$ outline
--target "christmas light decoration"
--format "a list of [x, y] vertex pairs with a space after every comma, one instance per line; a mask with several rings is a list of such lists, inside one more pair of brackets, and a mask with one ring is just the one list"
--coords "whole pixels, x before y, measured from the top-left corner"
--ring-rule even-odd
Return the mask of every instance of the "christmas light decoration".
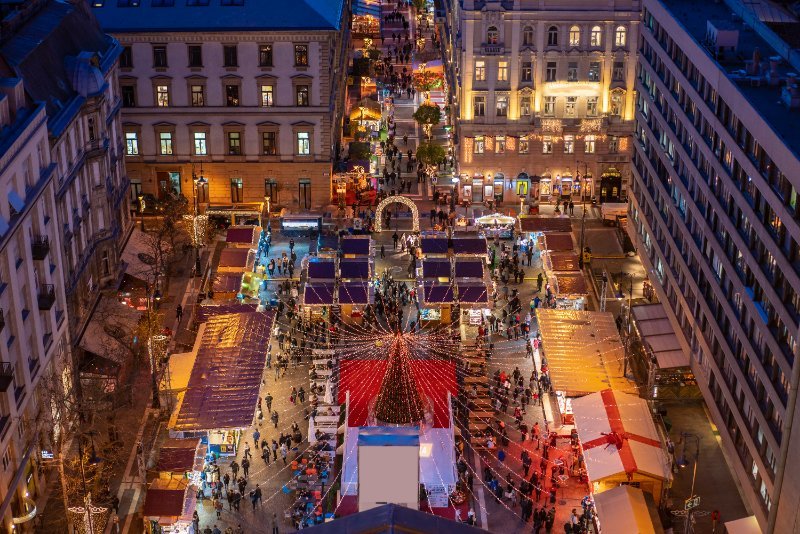
[[408, 351], [403, 336], [397, 335], [394, 340], [390, 349], [389, 367], [384, 377], [378, 397], [376, 407], [376, 416], [379, 422], [397, 425], [406, 425], [415, 424], [423, 420], [424, 416], [423, 404], [410, 367]]

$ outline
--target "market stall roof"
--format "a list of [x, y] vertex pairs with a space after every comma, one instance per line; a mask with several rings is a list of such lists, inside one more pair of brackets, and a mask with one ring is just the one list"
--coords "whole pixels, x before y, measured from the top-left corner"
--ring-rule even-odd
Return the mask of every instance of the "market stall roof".
[[762, 531], [755, 516], [749, 516], [739, 519], [725, 522], [725, 532], [728, 534], [761, 534]]
[[540, 245], [543, 250], [548, 250], [552, 252], [563, 251], [574, 251], [574, 244], [572, 236], [570, 233], [558, 232], [546, 232], [540, 241]]
[[556, 294], [561, 296], [574, 295], [588, 295], [588, 292], [584, 277], [582, 273], [571, 274], [563, 273], [558, 273], [555, 275], [556, 283]]
[[339, 278], [344, 279], [368, 279], [370, 276], [370, 262], [368, 258], [344, 258], [339, 261]]
[[230, 302], [232, 303], [210, 304], [201, 304], [195, 311], [195, 318], [198, 323], [205, 323], [211, 318], [219, 315], [234, 314], [253, 312], [257, 310], [258, 304], [254, 303], [250, 303]]
[[582, 447], [589, 481], [597, 481], [622, 474], [626, 476], [639, 473], [665, 480], [671, 480], [671, 464], [653, 420], [647, 400], [637, 396], [610, 389], [605, 390], [572, 400], [572, 408], [575, 420], [575, 424]]
[[422, 266], [423, 278], [427, 279], [444, 278], [450, 279], [451, 274], [451, 267], [449, 259], [424, 259]]
[[143, 513], [143, 517], [178, 517], [183, 514], [184, 502], [188, 480], [183, 477], [170, 477], [166, 479], [162, 478], [156, 478], [148, 488], [146, 492]]
[[244, 428], [252, 423], [265, 363], [265, 357], [275, 316], [273, 311], [220, 315], [208, 319], [204, 330], [186, 392], [170, 428], [177, 431], [202, 431], [218, 429]]
[[248, 262], [249, 249], [239, 248], [226, 248], [221, 251], [218, 266], [219, 270], [226, 269], [233, 269], [244, 270], [247, 268]]
[[488, 252], [487, 243], [485, 237], [454, 237], [452, 241], [453, 247], [453, 253], [456, 255], [475, 255], [486, 256]]
[[215, 293], [237, 293], [241, 290], [242, 273], [218, 273], [215, 277], [212, 287]]
[[479, 259], [458, 259], [455, 263], [455, 278], [483, 278], [484, 272], [484, 261]]
[[198, 439], [173, 439], [166, 440], [159, 452], [159, 458], [156, 467], [157, 471], [182, 472], [189, 471], [193, 469], [197, 452]]
[[333, 282], [329, 283], [321, 283], [306, 283], [304, 289], [303, 300], [303, 304], [312, 306], [317, 305], [332, 305], [334, 302], [333, 294], [334, 295], [335, 284]]
[[683, 349], [668, 317], [666, 311], [661, 303], [636, 306], [632, 307], [632, 314], [643, 345], [656, 358], [659, 368], [666, 369], [680, 367], [688, 367], [690, 364], [688, 356]]
[[446, 236], [442, 234], [443, 235], [425, 236], [421, 237], [420, 244], [423, 254], [447, 254], [448, 250], [448, 240]]
[[331, 258], [310, 258], [308, 264], [308, 271], [307, 278], [310, 280], [332, 280], [336, 278], [335, 261]]
[[454, 303], [453, 286], [449, 284], [438, 284], [426, 282], [422, 287], [423, 301], [427, 303], [435, 304]]
[[433, 514], [394, 504], [386, 504], [368, 510], [338, 518], [334, 521], [313, 526], [307, 531], [313, 534], [363, 534], [383, 532], [406, 532], [410, 533], [425, 532], [449, 532], [453, 534], [480, 534], [486, 531]]
[[659, 534], [664, 533], [659, 520], [654, 520], [642, 490], [628, 485], [623, 485], [594, 495], [594, 503], [601, 526], [603, 532], [614, 533], [653, 534]]
[[254, 226], [233, 226], [228, 228], [226, 236], [226, 243], [229, 245], [238, 245], [257, 246], [258, 242], [258, 227]]
[[486, 285], [482, 283], [458, 283], [458, 298], [459, 302], [463, 303], [484, 304], [488, 303], [488, 293]]
[[553, 217], [537, 216], [524, 216], [519, 217], [520, 227], [522, 232], [562, 232], [571, 233], [572, 229], [570, 218], [566, 216]]
[[600, 391], [609, 387], [626, 392], [636, 393], [636, 385], [623, 376], [624, 349], [616, 325], [614, 315], [609, 312], [598, 312], [537, 308], [536, 313], [542, 339], [543, 346], [549, 365], [549, 372], [554, 391], [564, 391], [570, 398]]
[[347, 236], [342, 239], [340, 245], [342, 253], [348, 255], [369, 255], [371, 246], [371, 238], [368, 236]]
[[367, 281], [362, 282], [345, 282], [341, 283], [338, 289], [338, 298], [339, 304], [360, 304], [362, 305], [374, 303], [374, 287]]
[[579, 258], [577, 254], [570, 252], [561, 252], [557, 253], [553, 253], [549, 254], [552, 271], [562, 272], [577, 271], [580, 271], [579, 262]]

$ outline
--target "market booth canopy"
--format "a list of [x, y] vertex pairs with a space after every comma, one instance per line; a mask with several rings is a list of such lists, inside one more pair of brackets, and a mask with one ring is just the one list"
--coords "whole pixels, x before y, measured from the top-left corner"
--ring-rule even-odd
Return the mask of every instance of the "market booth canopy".
[[574, 251], [574, 244], [572, 236], [570, 233], [558, 232], [548, 232], [543, 234], [540, 240], [540, 247], [544, 250], [548, 250], [552, 252], [559, 252]]
[[451, 270], [450, 261], [447, 259], [425, 259], [422, 263], [422, 276], [426, 279], [435, 279], [442, 278], [449, 279], [451, 276]]
[[303, 301], [304, 304], [310, 306], [325, 306], [334, 304], [334, 296], [335, 284], [331, 282], [332, 283], [307, 283], [304, 288]]
[[257, 403], [259, 390], [266, 360], [265, 356], [269, 342], [275, 315], [270, 311], [264, 312], [231, 314], [214, 316], [208, 319], [197, 352], [196, 358], [185, 394], [170, 424], [170, 429], [177, 431], [201, 431], [243, 428], [251, 425]]
[[660, 369], [665, 369], [689, 366], [689, 357], [683, 350], [665, 311], [664, 306], [660, 303], [646, 305], [634, 306], [632, 312], [636, 326], [643, 344], [656, 359]]
[[572, 229], [570, 218], [568, 217], [521, 216], [519, 219], [521, 232], [552, 232], [571, 233]]
[[453, 238], [452, 242], [453, 246], [453, 253], [456, 255], [472, 255], [486, 257], [488, 250], [486, 239], [483, 237], [470, 237], [468, 238]]
[[628, 533], [626, 534], [660, 534], [664, 532], [657, 515], [653, 518], [644, 493], [640, 489], [627, 485], [622, 485], [594, 496], [595, 506], [599, 520], [601, 534]]
[[350, 256], [365, 256], [370, 254], [371, 248], [371, 238], [368, 236], [349, 236], [342, 239], [341, 244], [341, 248], [342, 254]]
[[440, 235], [431, 235], [427, 236], [423, 235], [420, 240], [420, 244], [423, 254], [447, 254], [448, 250], [448, 238], [444, 234]]
[[336, 278], [336, 268], [334, 259], [322, 258], [310, 258], [308, 264], [308, 271], [307, 278], [310, 280], [332, 280]]

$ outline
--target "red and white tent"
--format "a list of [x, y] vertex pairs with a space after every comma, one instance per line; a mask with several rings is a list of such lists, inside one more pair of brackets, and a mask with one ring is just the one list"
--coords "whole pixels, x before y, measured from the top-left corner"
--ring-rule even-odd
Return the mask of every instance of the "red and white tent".
[[652, 493], [655, 499], [659, 501], [663, 482], [671, 479], [671, 463], [653, 421], [647, 401], [636, 396], [608, 389], [603, 391], [572, 400], [576, 428], [581, 442], [587, 473], [596, 493], [616, 486], [625, 482], [639, 481], [643, 490]]

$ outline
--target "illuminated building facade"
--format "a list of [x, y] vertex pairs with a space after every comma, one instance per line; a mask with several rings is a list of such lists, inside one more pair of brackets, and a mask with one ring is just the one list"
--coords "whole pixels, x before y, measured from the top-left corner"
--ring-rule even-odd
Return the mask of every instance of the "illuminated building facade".
[[637, 0], [617, 0], [601, 4], [587, 0], [549, 0], [543, 9], [539, 0], [494, 1], [490, 0], [464, 0], [460, 12], [460, 56], [456, 68], [459, 127], [460, 198], [479, 202], [489, 199], [508, 202], [528, 198], [547, 200], [597, 196], [598, 201], [618, 201], [624, 197], [631, 149], [630, 138], [633, 128], [635, 53], [639, 30], [640, 4]]

